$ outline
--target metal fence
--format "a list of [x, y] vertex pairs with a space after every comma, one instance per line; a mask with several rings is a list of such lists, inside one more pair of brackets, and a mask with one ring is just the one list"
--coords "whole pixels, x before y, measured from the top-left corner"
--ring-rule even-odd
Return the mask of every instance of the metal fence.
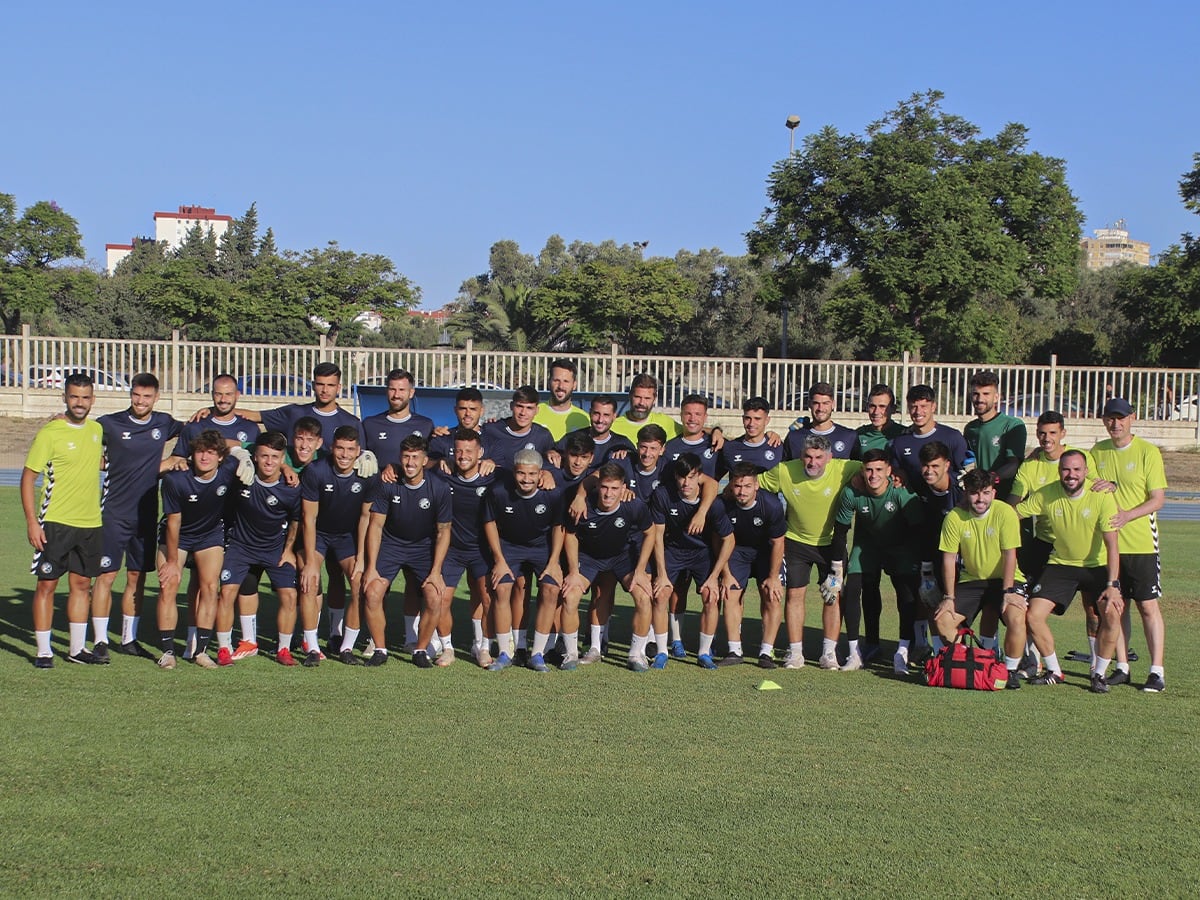
[[[699, 358], [688, 356], [634, 356], [621, 353], [615, 345], [605, 354], [569, 354], [578, 366], [580, 391], [624, 393], [634, 375], [645, 371], [659, 379], [661, 406], [672, 407], [687, 393], [706, 394], [714, 407], [737, 409], [748, 396], [765, 396], [774, 410], [803, 410], [808, 389], [819, 381], [833, 385], [841, 411], [862, 412], [869, 390], [878, 383], [890, 385], [900, 399], [913, 384], [928, 384], [938, 392], [940, 412], [946, 416], [971, 416], [968, 379], [985, 367], [998, 373], [1005, 411], [1030, 419], [1051, 408], [1070, 418], [1095, 418], [1108, 395], [1128, 398], [1140, 418], [1200, 422], [1200, 369], [1059, 366], [1053, 356], [1045, 366], [995, 366], [919, 362], [908, 357], [887, 361], [784, 360], [764, 357], [761, 348], [754, 358]], [[345, 384], [383, 384], [389, 370], [400, 367], [413, 373], [419, 385], [435, 387], [474, 385], [510, 388], [525, 384], [544, 387], [554, 354], [484, 351], [472, 347], [425, 350], [343, 347], [326, 344], [290, 346], [190, 342], [176, 333], [170, 341], [124, 341], [36, 336], [26, 327], [22, 334], [0, 336], [0, 386], [7, 397], [60, 389], [65, 372], [90, 368], [101, 390], [128, 390], [127, 379], [137, 372], [153, 371], [161, 380], [163, 396], [204, 395], [217, 374], [228, 373], [259, 389], [246, 392], [285, 397], [307, 392], [306, 381], [317, 362], [334, 362], [341, 367]]]

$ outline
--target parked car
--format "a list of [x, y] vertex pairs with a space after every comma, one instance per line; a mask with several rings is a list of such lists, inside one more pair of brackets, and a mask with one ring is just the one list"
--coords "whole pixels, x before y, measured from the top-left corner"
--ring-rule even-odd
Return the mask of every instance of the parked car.
[[1193, 394], [1192, 395], [1183, 397], [1171, 413], [1170, 420], [1197, 421], [1198, 415], [1200, 411], [1200, 396]]
[[1006, 414], [1018, 417], [1035, 419], [1048, 410], [1055, 410], [1061, 413], [1066, 418], [1091, 417], [1086, 411], [1076, 403], [1058, 396], [1052, 403], [1046, 394], [1032, 394], [1030, 395], [1018, 395], [1012, 398], [1003, 399], [1000, 404], [1000, 410]]
[[29, 369], [27, 382], [30, 387], [59, 390], [63, 390], [68, 376], [74, 373], [83, 373], [91, 376], [96, 391], [129, 391], [131, 386], [126, 376], [90, 367], [80, 366], [34, 366]]

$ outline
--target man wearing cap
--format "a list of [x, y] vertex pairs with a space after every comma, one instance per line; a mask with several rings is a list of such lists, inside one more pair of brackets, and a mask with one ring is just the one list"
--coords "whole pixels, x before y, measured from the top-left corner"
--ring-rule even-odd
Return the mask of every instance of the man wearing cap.
[[[1106, 402], [1102, 412], [1102, 420], [1109, 437], [1096, 443], [1092, 450], [1097, 480], [1113, 485], [1118, 509], [1112, 524], [1117, 530], [1120, 551], [1120, 580], [1123, 596], [1135, 600], [1140, 614], [1151, 659], [1150, 673], [1142, 690], [1156, 693], [1164, 690], [1164, 626], [1159, 601], [1161, 597], [1159, 545], [1156, 513], [1163, 505], [1167, 483], [1161, 453], [1156, 446], [1133, 434], [1134, 411], [1127, 399], [1115, 397]], [[1123, 650], [1128, 644], [1130, 627], [1127, 610], [1123, 618]], [[1108, 684], [1120, 684], [1128, 680], [1128, 675], [1118, 668]]]

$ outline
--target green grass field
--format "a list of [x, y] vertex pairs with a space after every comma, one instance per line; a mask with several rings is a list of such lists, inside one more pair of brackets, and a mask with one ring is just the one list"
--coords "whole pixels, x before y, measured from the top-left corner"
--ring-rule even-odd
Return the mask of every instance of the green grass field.
[[[1086, 692], [1086, 665], [1067, 662], [1067, 686], [985, 694], [927, 688], [879, 669], [845, 674], [806, 670], [772, 672], [782, 691], [756, 692], [763, 673], [751, 666], [706, 673], [691, 662], [640, 676], [608, 663], [570, 673], [482, 672], [465, 659], [447, 670], [418, 670], [399, 657], [376, 671], [327, 663], [314, 670], [282, 668], [264, 656], [216, 672], [185, 665], [166, 673], [144, 660], [116, 657], [110, 667], [33, 668], [29, 600], [33, 586], [15, 489], [2, 489], [0, 513], [14, 523], [0, 549], [0, 749], [6, 762], [0, 805], [0, 894], [159, 895], [178, 892], [224, 895], [793, 895], [1194, 896], [1200, 880], [1200, 832], [1195, 828], [1200, 640], [1200, 525], [1164, 525], [1168, 692], [1153, 696], [1124, 686], [1102, 697]], [[1084, 646], [1082, 617], [1075, 607], [1058, 625], [1059, 653]], [[818, 647], [819, 610], [809, 602], [810, 658]], [[65, 648], [65, 613], [56, 610], [56, 651]], [[270, 600], [260, 614], [260, 633], [274, 634]], [[624, 641], [629, 611], [623, 610], [613, 641]], [[895, 634], [896, 620], [885, 604], [884, 635]], [[1139, 686], [1149, 665], [1146, 656], [1132, 668]], [[470, 641], [465, 626], [455, 632], [458, 647]], [[695, 616], [689, 616], [689, 648], [694, 650]]]

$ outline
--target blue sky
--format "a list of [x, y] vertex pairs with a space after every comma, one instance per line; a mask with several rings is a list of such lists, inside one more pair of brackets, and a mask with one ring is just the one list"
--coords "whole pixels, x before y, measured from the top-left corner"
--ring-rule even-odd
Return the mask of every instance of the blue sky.
[[1177, 183], [1200, 148], [1199, 6], [1194, 2], [816, 4], [792, 3], [345, 3], [86, 4], [16, 4], [4, 13], [6, 93], [0, 155], [0, 191], [15, 194], [20, 207], [51, 198], [79, 220], [89, 258], [103, 262], [105, 244], [153, 232], [152, 212], [195, 203], [238, 216], [255, 200], [262, 226], [273, 226], [280, 247], [302, 250], [336, 240], [353, 251], [384, 253], [422, 289], [424, 307], [452, 301], [462, 280], [486, 269], [488, 247], [506, 237], [535, 253], [550, 234], [591, 241], [649, 241], [649, 256], [713, 247], [737, 254], [764, 204], [764, 184], [772, 163], [787, 153], [786, 116], [801, 116], [799, 135], [826, 125], [857, 133], [914, 91], [936, 88], [947, 94], [943, 106], [993, 134], [1011, 120], [1028, 126], [1031, 149], [1064, 159], [1089, 232], [1121, 217], [1156, 253], [1200, 225], [1178, 200]]

